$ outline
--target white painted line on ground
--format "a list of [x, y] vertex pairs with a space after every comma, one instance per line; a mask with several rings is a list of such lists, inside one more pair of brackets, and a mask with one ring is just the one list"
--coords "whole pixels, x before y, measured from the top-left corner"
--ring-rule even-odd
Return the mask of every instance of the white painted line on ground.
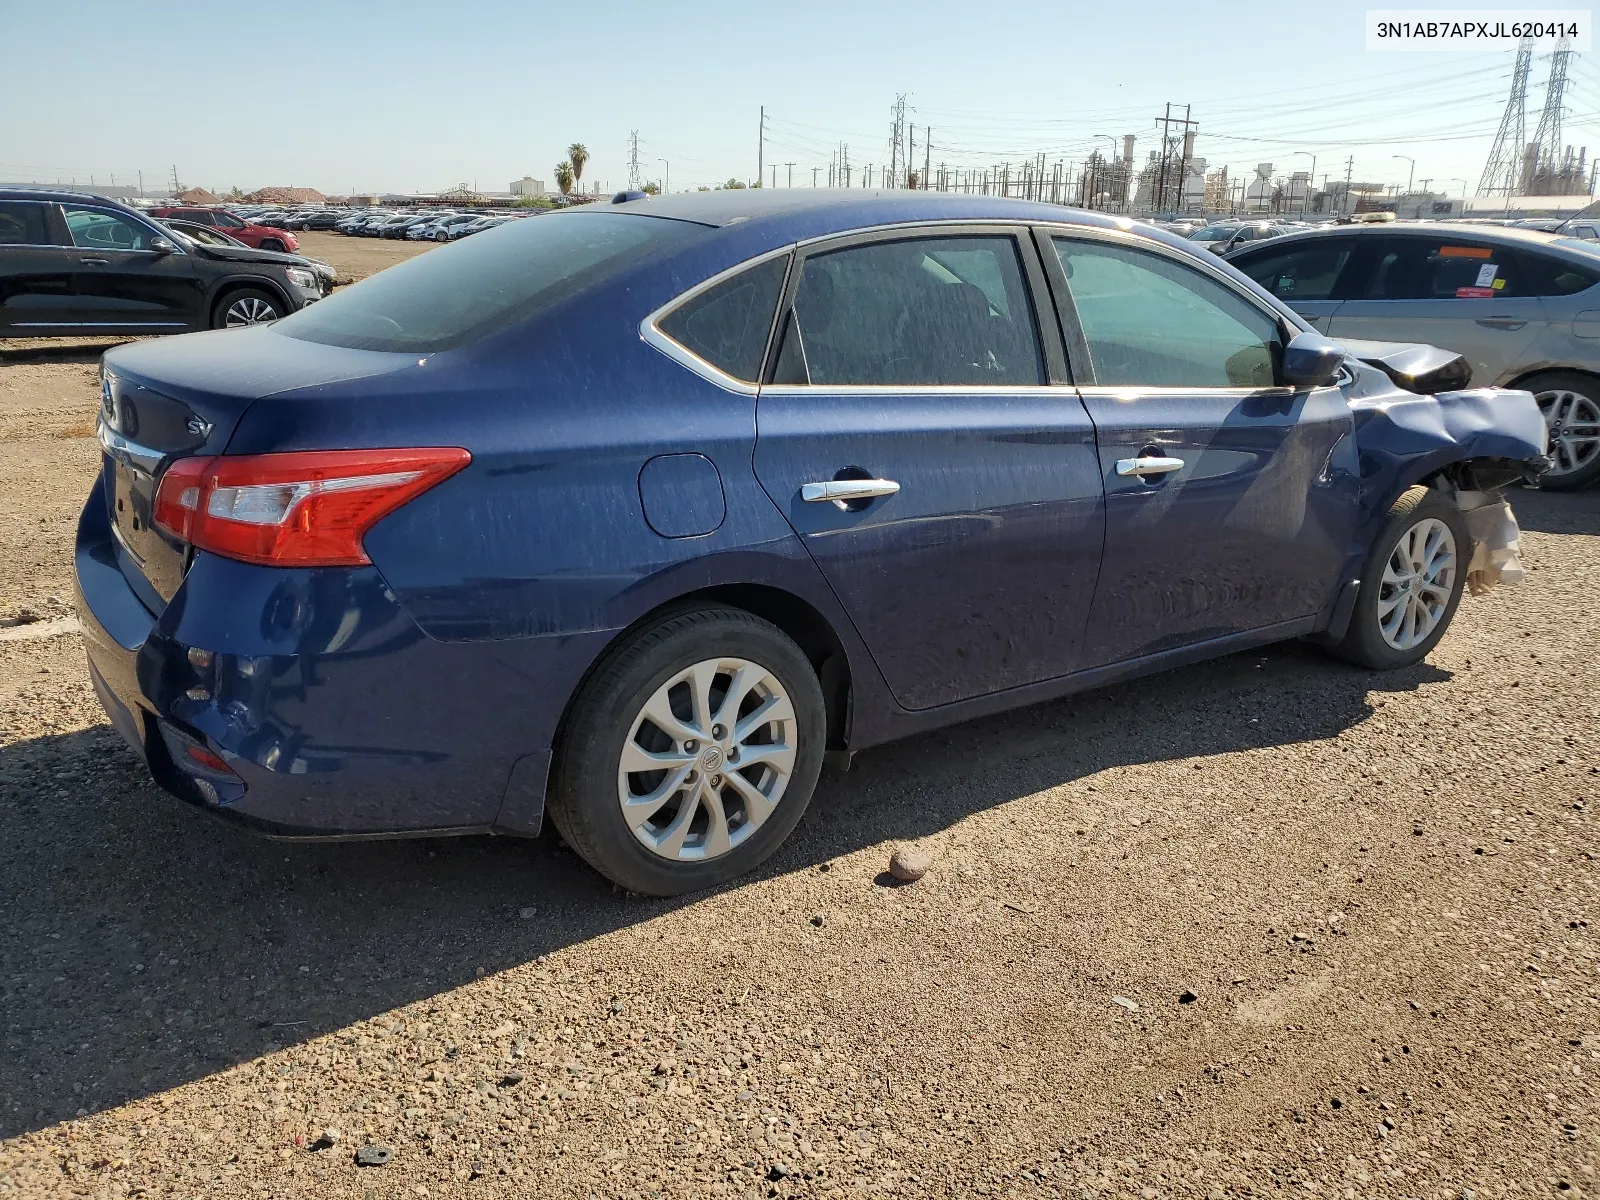
[[71, 616], [15, 626], [0, 629], [0, 642], [39, 640], [44, 640], [81, 632], [81, 625], [77, 618]]

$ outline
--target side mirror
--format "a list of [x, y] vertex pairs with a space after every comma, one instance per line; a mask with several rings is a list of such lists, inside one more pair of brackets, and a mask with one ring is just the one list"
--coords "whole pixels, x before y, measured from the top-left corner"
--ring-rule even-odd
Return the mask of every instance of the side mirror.
[[159, 236], [151, 239], [146, 248], [150, 252], [162, 255], [168, 255], [176, 252], [176, 248], [173, 242], [167, 238]]
[[1308, 331], [1297, 334], [1284, 348], [1281, 373], [1284, 384], [1293, 387], [1315, 387], [1331, 385], [1337, 381], [1346, 353], [1343, 347], [1317, 333]]

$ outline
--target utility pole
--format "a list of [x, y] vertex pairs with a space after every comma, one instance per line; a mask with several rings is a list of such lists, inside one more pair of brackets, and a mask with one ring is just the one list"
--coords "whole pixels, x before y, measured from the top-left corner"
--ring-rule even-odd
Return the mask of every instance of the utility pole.
[[914, 123], [909, 128], [909, 136], [906, 162], [907, 188], [912, 187], [911, 177], [914, 170], [914, 152], [915, 144]]
[[931, 125], [925, 128], [925, 150], [924, 168], [920, 182], [923, 190], [927, 190], [929, 186], [929, 171], [931, 163]]
[[821, 168], [819, 167], [812, 167], [813, 175], [813, 188], [817, 187], [818, 183], [818, 178]]
[[142, 170], [138, 172], [138, 182], [139, 196], [143, 198], [144, 187], [143, 183]]
[[792, 189], [793, 185], [793, 167], [797, 164], [791, 161], [785, 163], [787, 170], [787, 186]]
[[1347, 160], [1347, 171], [1345, 181], [1346, 187], [1343, 199], [1343, 203], [1349, 206], [1352, 216], [1354, 212], [1354, 205], [1350, 199], [1350, 188], [1353, 176], [1353, 154]]
[[764, 147], [767, 122], [764, 106], [760, 106], [760, 115], [758, 145], [758, 169], [756, 177], [758, 185], [764, 175]]
[[172, 177], [173, 181], [172, 196], [177, 197], [181, 187], [177, 170], [175, 163], [172, 167]]
[[848, 144], [841, 144], [840, 158], [842, 186], [848, 189], [851, 185], [851, 169], [848, 156]]

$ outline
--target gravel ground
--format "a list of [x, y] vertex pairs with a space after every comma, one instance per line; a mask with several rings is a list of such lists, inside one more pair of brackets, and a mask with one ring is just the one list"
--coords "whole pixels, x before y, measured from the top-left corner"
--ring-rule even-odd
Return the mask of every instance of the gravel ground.
[[[182, 807], [154, 788], [99, 714], [73, 634], [0, 643], [0, 1196], [538, 1197], [1271, 1195], [1465, 1197], [1595, 1194], [1600, 1156], [1600, 958], [1593, 812], [1600, 800], [1594, 603], [1600, 590], [1600, 492], [1518, 495], [1529, 582], [1463, 603], [1455, 629], [1427, 665], [1391, 675], [1365, 674], [1296, 644], [1225, 660], [873, 750], [825, 782], [793, 841], [752, 880], [706, 895], [665, 902], [618, 895], [548, 836], [326, 845], [269, 844]], [[0, 618], [65, 611], [72, 523], [93, 469], [94, 348], [0, 348]], [[411, 248], [325, 236], [306, 249], [336, 262]], [[912, 843], [933, 860], [921, 882], [892, 887], [889, 852]], [[356, 1165], [367, 1146], [388, 1148], [386, 1166]]]

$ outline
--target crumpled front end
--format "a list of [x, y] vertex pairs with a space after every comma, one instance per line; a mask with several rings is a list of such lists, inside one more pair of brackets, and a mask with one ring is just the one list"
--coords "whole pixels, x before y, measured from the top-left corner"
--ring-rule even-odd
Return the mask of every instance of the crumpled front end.
[[1404, 489], [1442, 474], [1459, 491], [1497, 492], [1514, 482], [1534, 482], [1547, 467], [1545, 421], [1531, 393], [1512, 389], [1476, 388], [1421, 394], [1405, 390], [1378, 368], [1359, 362], [1350, 364], [1357, 377], [1350, 393], [1359, 463], [1364, 524], [1383, 515]]

